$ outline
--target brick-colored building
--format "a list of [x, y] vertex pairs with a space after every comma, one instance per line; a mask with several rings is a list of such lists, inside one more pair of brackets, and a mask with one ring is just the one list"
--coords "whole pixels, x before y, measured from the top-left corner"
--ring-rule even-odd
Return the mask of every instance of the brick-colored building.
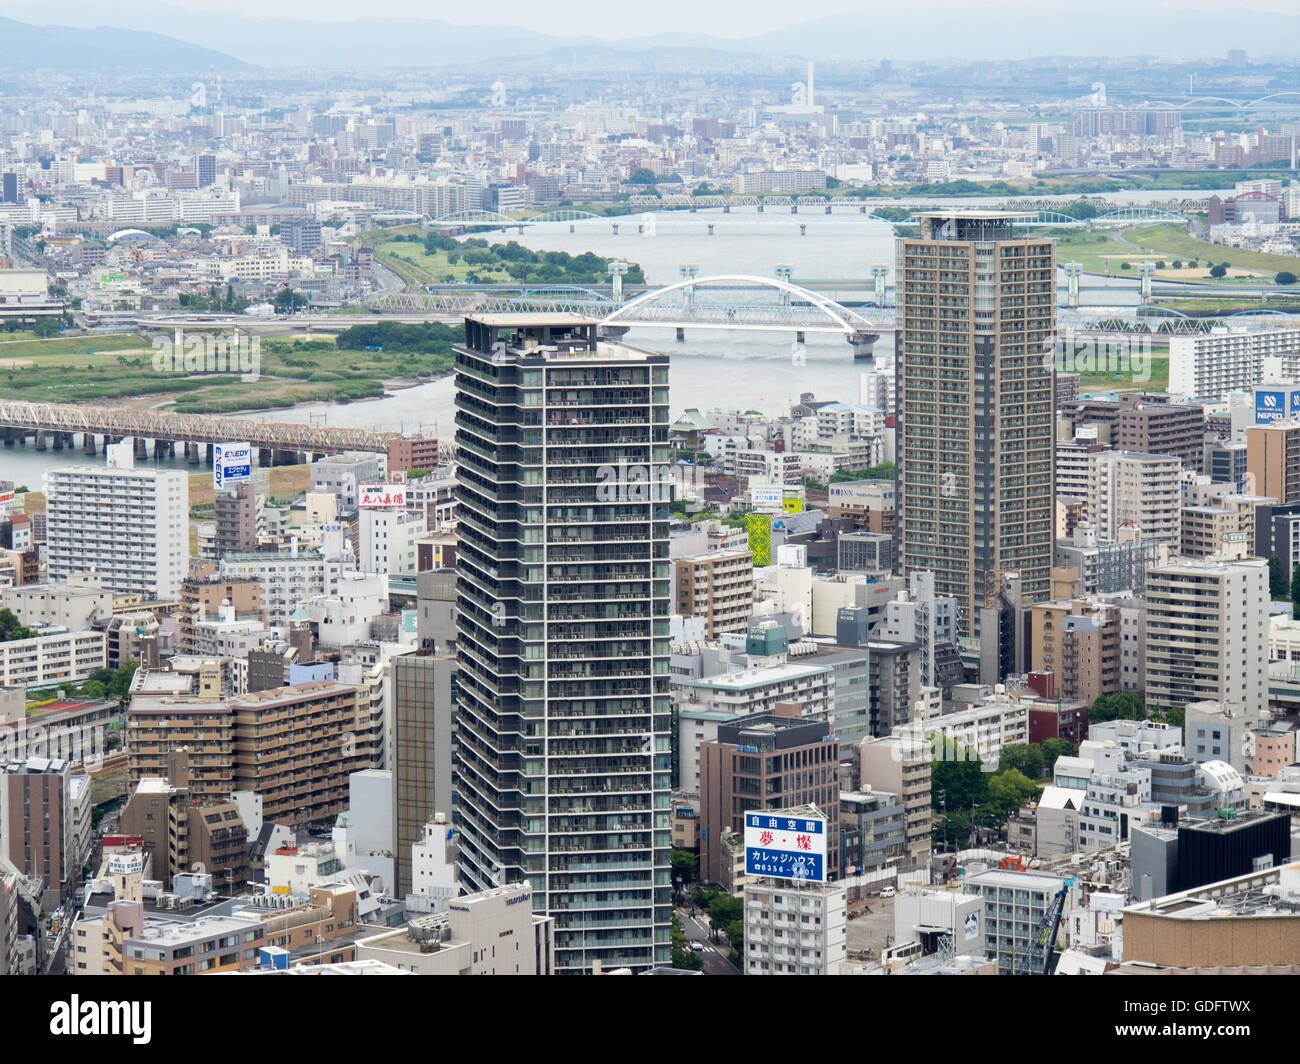
[[1085, 599], [1036, 603], [1030, 610], [1029, 672], [1051, 672], [1055, 678], [1055, 694], [1063, 699], [1091, 703], [1097, 696], [1121, 692], [1121, 616], [1118, 607]]
[[389, 441], [387, 451], [388, 473], [417, 469], [429, 471], [439, 464], [439, 444], [437, 438], [403, 437]]
[[755, 810], [782, 809], [813, 804], [828, 816], [827, 877], [839, 877], [839, 780], [838, 776], [839, 744], [827, 722], [773, 714], [757, 716], [718, 727], [718, 741], [700, 744], [701, 797], [701, 878], [714, 883], [721, 881], [724, 855], [720, 843], [723, 828], [743, 832], [744, 814]]
[[673, 563], [675, 580], [676, 612], [685, 617], [698, 617], [705, 620], [707, 640], [721, 634], [747, 631], [754, 600], [753, 555], [747, 549], [704, 553], [675, 559]]

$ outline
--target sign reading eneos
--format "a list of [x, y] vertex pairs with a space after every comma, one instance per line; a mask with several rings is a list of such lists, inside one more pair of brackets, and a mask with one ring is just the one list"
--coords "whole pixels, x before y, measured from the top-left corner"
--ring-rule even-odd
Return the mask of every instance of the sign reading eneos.
[[406, 488], [404, 484], [363, 484], [358, 486], [359, 507], [364, 508], [404, 508], [406, 504]]
[[746, 849], [745, 872], [749, 875], [813, 882], [826, 882], [827, 822], [824, 818], [797, 817], [763, 812], [745, 813], [744, 837]]
[[214, 489], [219, 490], [230, 483], [252, 480], [252, 451], [251, 444], [246, 442], [218, 443], [213, 445], [213, 467]]

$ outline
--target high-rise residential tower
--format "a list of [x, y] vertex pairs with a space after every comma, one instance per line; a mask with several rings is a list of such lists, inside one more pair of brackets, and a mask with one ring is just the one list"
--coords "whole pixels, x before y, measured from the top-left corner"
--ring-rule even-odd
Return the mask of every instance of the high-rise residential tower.
[[930, 569], [935, 575], [935, 593], [957, 599], [961, 636], [980, 636], [980, 609], [995, 608], [1009, 577], [1019, 577], [1022, 596], [1038, 601], [1049, 596], [1053, 538], [1053, 363], [1049, 357], [1054, 333], [1055, 249], [1052, 239], [1015, 235], [1012, 224], [1024, 214], [998, 211], [933, 211], [920, 214], [920, 236], [897, 241], [898, 331], [896, 343], [898, 525], [903, 573]]
[[455, 811], [461, 832], [460, 874], [468, 891], [528, 879], [535, 911], [554, 916], [557, 973], [667, 964], [670, 947], [670, 705], [668, 663], [670, 579], [666, 486], [660, 487], [668, 456], [668, 357], [597, 339], [595, 323], [575, 315], [469, 316], [464, 344], [456, 347], [459, 535], [457, 621], [458, 680]]

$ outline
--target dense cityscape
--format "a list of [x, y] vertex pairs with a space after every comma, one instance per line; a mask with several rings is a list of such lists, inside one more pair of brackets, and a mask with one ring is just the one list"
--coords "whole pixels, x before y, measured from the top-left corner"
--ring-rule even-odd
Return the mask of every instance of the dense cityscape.
[[427, 65], [408, 57], [434, 28], [381, 40], [361, 23], [289, 22], [281, 59], [242, 21], [186, 37], [180, 8], [147, 32], [129, 19], [37, 26], [27, 10], [0, 21], [0, 973], [16, 975], [1226, 975], [1300, 972], [1300, 81], [1293, 14], [1198, 13], [1236, 25], [1217, 39], [1050, 58], [1070, 45], [956, 48], [803, 46], [816, 23], [792, 25], [788, 49], [764, 37], [565, 41], [533, 30], [454, 26]]

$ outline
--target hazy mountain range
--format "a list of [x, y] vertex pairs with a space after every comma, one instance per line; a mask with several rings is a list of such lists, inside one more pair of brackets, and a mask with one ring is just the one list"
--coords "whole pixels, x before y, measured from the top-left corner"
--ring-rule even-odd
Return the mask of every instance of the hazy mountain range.
[[[0, 19], [0, 66], [20, 70], [62, 65], [86, 69], [182, 73], [214, 64], [227, 71], [248, 64], [271, 67], [319, 67], [436, 66], [578, 51], [716, 50], [721, 52], [833, 59], [918, 59], [1021, 58], [1035, 56], [1222, 56], [1232, 47], [1252, 53], [1300, 53], [1300, 15], [1238, 10], [1176, 11], [1108, 1], [1065, 9], [1057, 5], [902, 5], [881, 13], [843, 15], [797, 23], [776, 31], [736, 39], [670, 31], [611, 42], [591, 35], [565, 36], [509, 27], [463, 26], [428, 19], [384, 19], [341, 21], [253, 19], [230, 14], [193, 11], [150, 0], [112, 10], [86, 0], [55, 0], [53, 4], [9, 9], [36, 23], [57, 20], [62, 26], [28, 25]], [[112, 30], [100, 25], [106, 17], [114, 22]]]

